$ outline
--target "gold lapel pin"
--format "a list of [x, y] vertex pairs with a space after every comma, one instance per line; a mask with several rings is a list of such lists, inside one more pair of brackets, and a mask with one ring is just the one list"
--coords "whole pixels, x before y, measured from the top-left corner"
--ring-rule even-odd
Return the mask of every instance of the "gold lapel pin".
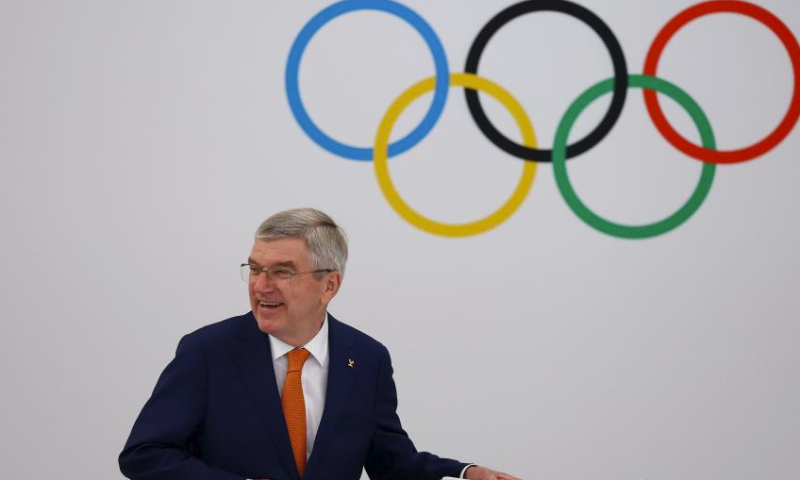
[[355, 361], [351, 359], [348, 359], [348, 367], [349, 367], [353, 368], [355, 364]]

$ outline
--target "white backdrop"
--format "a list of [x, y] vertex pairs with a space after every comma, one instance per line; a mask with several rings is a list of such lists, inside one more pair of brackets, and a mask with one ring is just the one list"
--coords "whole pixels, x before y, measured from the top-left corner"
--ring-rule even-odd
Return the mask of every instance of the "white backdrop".
[[[343, 288], [331, 307], [332, 314], [383, 341], [393, 354], [402, 420], [419, 448], [508, 470], [527, 479], [741, 480], [800, 477], [800, 348], [800, 208], [800, 133], [795, 129], [779, 146], [751, 162], [719, 167], [708, 199], [687, 223], [664, 235], [644, 240], [624, 240], [595, 231], [572, 214], [556, 187], [550, 164], [541, 164], [532, 190], [517, 213], [487, 234], [446, 239], [421, 231], [398, 216], [380, 192], [371, 163], [341, 159], [311, 142], [291, 116], [283, 80], [289, 48], [303, 25], [330, 1], [208, 1], [4, 0], [0, 4], [0, 218], [2, 222], [0, 356], [0, 454], [4, 478], [121, 478], [115, 462], [132, 424], [183, 333], [248, 310], [247, 295], [236, 268], [248, 255], [254, 229], [267, 215], [295, 206], [321, 207], [345, 227], [351, 240], [351, 257]], [[737, 149], [761, 139], [777, 125], [792, 97], [792, 65], [778, 38], [756, 21], [737, 15], [712, 15], [688, 24], [668, 43], [658, 73], [690, 93], [705, 110], [721, 149]], [[354, 145], [370, 146], [384, 111], [401, 90], [434, 73], [430, 54], [420, 36], [405, 22], [381, 12], [356, 12], [331, 21], [314, 37], [301, 62], [300, 85], [309, 112], [326, 133]], [[612, 75], [610, 58], [595, 33], [565, 14], [537, 13], [512, 21], [492, 39], [480, 63], [480, 73], [509, 89], [525, 108], [543, 146], [549, 148], [563, 111], [583, 89]], [[665, 142], [648, 117], [640, 91], [631, 89], [619, 122], [600, 145], [567, 164], [576, 189], [591, 208], [614, 220], [641, 224], [667, 216], [690, 195], [702, 166]], [[389, 162], [392, 176], [407, 202], [433, 218], [451, 222], [472, 220], [492, 212], [511, 192], [523, 163], [493, 146], [473, 124], [460, 88], [452, 88], [440, 123], [417, 147]], [[623, 48], [631, 73], [640, 73], [650, 43], [664, 24], [692, 1], [637, 2], [580, 0], [611, 27]], [[452, 72], [462, 71], [469, 47], [484, 24], [513, 0], [470, 2], [405, 0], [432, 26], [443, 43]], [[757, 0], [799, 34], [800, 8], [791, 0]], [[592, 129], [609, 103], [606, 95], [582, 115], [571, 139]], [[405, 111], [393, 139], [414, 127], [430, 102], [430, 94]], [[518, 138], [512, 119], [484, 96], [491, 119], [511, 138]], [[697, 140], [688, 117], [672, 105], [668, 116], [691, 140]]]

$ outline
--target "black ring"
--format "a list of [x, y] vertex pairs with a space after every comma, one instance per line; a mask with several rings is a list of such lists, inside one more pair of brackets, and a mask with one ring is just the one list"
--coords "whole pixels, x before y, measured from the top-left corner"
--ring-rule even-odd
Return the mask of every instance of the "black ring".
[[[620, 45], [610, 28], [597, 16], [587, 9], [574, 3], [562, 0], [527, 0], [511, 6], [500, 12], [485, 25], [474, 41], [468, 54], [465, 69], [466, 73], [477, 74], [479, 60], [487, 44], [493, 35], [508, 22], [524, 14], [540, 11], [556, 11], [572, 16], [585, 23], [598, 34], [611, 55], [615, 78], [611, 104], [599, 125], [585, 137], [572, 145], [567, 145], [566, 158], [568, 159], [584, 153], [599, 143], [612, 128], [621, 114], [628, 88], [628, 73], [624, 54]], [[528, 148], [508, 139], [490, 122], [481, 105], [477, 91], [473, 89], [464, 89], [469, 110], [475, 122], [486, 137], [499, 148], [515, 157], [531, 161], [552, 162], [552, 150]]]

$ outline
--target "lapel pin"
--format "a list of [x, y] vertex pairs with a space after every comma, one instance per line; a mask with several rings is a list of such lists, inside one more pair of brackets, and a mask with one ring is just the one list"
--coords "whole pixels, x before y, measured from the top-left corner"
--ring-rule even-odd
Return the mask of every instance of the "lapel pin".
[[348, 359], [348, 367], [353, 368], [355, 364], [355, 361], [351, 359]]

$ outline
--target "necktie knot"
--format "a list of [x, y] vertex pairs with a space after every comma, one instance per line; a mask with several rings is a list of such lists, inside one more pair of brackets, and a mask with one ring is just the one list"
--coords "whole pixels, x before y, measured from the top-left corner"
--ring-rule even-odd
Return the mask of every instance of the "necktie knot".
[[303, 366], [306, 361], [310, 355], [309, 351], [305, 349], [294, 349], [287, 353], [288, 363], [287, 372], [302, 371]]

